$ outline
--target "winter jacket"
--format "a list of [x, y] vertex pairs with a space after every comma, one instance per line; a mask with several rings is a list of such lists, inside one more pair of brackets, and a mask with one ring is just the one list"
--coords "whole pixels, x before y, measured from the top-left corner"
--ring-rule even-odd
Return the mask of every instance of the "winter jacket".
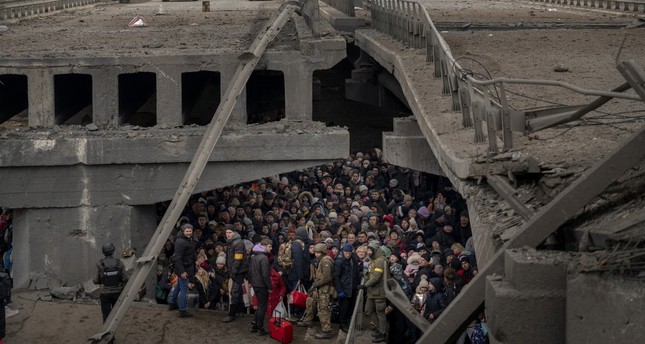
[[110, 287], [102, 285], [100, 292], [102, 294], [117, 293], [121, 292], [126, 283], [127, 283], [128, 279], [125, 273], [125, 269], [124, 265], [120, 260], [115, 258], [111, 256], [106, 256], [97, 263], [97, 267], [95, 275], [92, 281], [96, 284], [104, 284], [103, 277], [103, 273], [104, 267], [115, 267], [118, 269], [119, 277], [119, 285]]
[[373, 299], [378, 298], [385, 298], [385, 294], [383, 280], [384, 269], [387, 269], [386, 263], [386, 259], [382, 250], [378, 249], [375, 253], [374, 258], [370, 263], [365, 284], [364, 284], [367, 289], [367, 298]]
[[333, 273], [334, 263], [330, 256], [323, 255], [318, 262], [318, 265], [315, 271], [314, 281], [311, 287], [316, 289], [322, 293], [332, 294], [334, 290], [333, 281]]
[[250, 267], [248, 276], [248, 280], [254, 288], [265, 288], [271, 291], [272, 287], [272, 284], [270, 276], [271, 272], [271, 267], [264, 246], [258, 243], [254, 247], [252, 251], [253, 255], [250, 260]]
[[270, 278], [272, 284], [272, 288], [269, 294], [268, 304], [267, 309], [265, 316], [272, 317], [273, 311], [279, 303], [286, 296], [287, 290], [286, 284], [285, 284], [281, 274], [276, 268], [271, 268]]
[[333, 282], [339, 294], [343, 292], [346, 297], [352, 297], [353, 292], [360, 283], [360, 274], [359, 269], [358, 258], [354, 253], [349, 259], [345, 258], [344, 254], [340, 252], [334, 263]]
[[181, 231], [177, 234], [177, 238], [175, 241], [175, 252], [173, 260], [175, 269], [176, 276], [181, 276], [185, 271], [188, 275], [188, 279], [192, 278], [195, 274], [195, 266], [196, 256], [195, 245], [194, 241], [189, 238], [185, 237]]
[[299, 281], [303, 282], [309, 278], [309, 270], [311, 262], [309, 255], [306, 251], [308, 240], [308, 235], [306, 231], [299, 228], [297, 232], [297, 239], [293, 243], [291, 247], [292, 252], [293, 264], [288, 273], [288, 281]]
[[246, 274], [249, 270], [249, 261], [248, 254], [246, 251], [245, 245], [239, 233], [236, 232], [231, 239], [227, 240], [227, 269], [231, 275], [240, 274]]
[[[425, 310], [423, 316], [431, 322], [431, 323], [438, 318], [445, 309], [447, 305], [446, 295], [439, 289], [432, 292], [429, 292], [426, 301]], [[431, 313], [435, 319], [432, 320], [428, 319]]]

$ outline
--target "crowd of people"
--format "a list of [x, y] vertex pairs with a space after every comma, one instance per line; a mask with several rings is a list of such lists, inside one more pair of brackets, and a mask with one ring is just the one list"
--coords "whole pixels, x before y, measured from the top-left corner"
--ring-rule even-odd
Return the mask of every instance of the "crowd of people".
[[[284, 304], [297, 325], [311, 327], [317, 315], [321, 329], [315, 336], [319, 339], [331, 338], [332, 322], [337, 322], [341, 330], [347, 332], [359, 289], [365, 292], [365, 301], [360, 306], [370, 320], [370, 326], [374, 331], [373, 342], [385, 342], [388, 330], [397, 334], [397, 340], [416, 341], [422, 333], [386, 299], [383, 278], [386, 269], [409, 299], [412, 306], [430, 323], [434, 322], [460, 291], [478, 272], [468, 212], [464, 201], [447, 179], [387, 164], [381, 160], [380, 151], [375, 149], [368, 152], [355, 152], [346, 160], [284, 174], [240, 185], [200, 193], [192, 197], [177, 225], [178, 232], [169, 239], [160, 253], [158, 269], [157, 302], [169, 304], [169, 310], [179, 310], [179, 317], [191, 317], [191, 307], [229, 312], [224, 322], [236, 321], [240, 313], [254, 312], [250, 330], [266, 336], [265, 318], [284, 311]], [[486, 334], [484, 314], [462, 334], [461, 343], [484, 343]], [[305, 305], [293, 302], [293, 293], [307, 294]], [[159, 214], [164, 215], [166, 204], [159, 204]]]

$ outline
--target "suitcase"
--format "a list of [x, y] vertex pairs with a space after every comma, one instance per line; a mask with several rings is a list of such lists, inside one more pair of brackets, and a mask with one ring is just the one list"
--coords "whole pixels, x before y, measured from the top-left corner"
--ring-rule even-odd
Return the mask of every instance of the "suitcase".
[[270, 318], [269, 323], [269, 332], [271, 337], [281, 343], [286, 344], [293, 342], [293, 325], [288, 321], [283, 318], [281, 313], [276, 311], [275, 313], [278, 313], [278, 317], [274, 317]]

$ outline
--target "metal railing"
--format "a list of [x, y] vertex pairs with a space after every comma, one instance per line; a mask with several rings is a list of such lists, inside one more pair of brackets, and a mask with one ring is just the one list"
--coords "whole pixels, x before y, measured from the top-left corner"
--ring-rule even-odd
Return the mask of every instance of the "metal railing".
[[364, 291], [365, 290], [358, 290], [356, 301], [352, 315], [348, 330], [346, 339], [344, 344], [352, 344], [354, 343], [357, 332], [362, 331], [363, 317]]
[[[452, 54], [450, 48], [435, 26], [424, 6], [416, 1], [404, 0], [373, 0], [370, 4], [373, 28], [418, 49], [426, 48], [426, 62], [434, 64], [434, 76], [442, 78], [442, 94], [451, 95], [453, 111], [462, 111], [462, 123], [464, 127], [474, 127], [476, 143], [482, 143], [488, 136], [489, 152], [498, 154], [497, 132], [501, 131], [505, 151], [512, 148], [512, 132], [526, 133], [532, 131], [528, 122], [529, 118], [525, 112], [513, 110], [509, 107], [506, 96], [505, 84], [530, 84], [562, 87], [581, 94], [586, 95], [634, 100], [644, 100], [639, 96], [625, 93], [588, 90], [561, 81], [499, 78], [491, 80], [482, 80], [474, 78], [471, 72], [462, 68]], [[493, 100], [485, 86], [494, 84], [499, 90], [499, 98]], [[552, 116], [567, 117], [566, 109], [560, 109], [560, 112]], [[563, 123], [553, 119], [549, 125], [544, 125], [540, 129]], [[487, 124], [487, 136], [483, 131], [483, 121]], [[549, 122], [548, 115], [540, 115], [544, 117]]]
[[355, 16], [355, 12], [354, 1], [352, 0], [322, 0], [322, 1], [340, 11], [348, 16], [353, 17]]
[[6, 1], [0, 2], [0, 20], [14, 19], [34, 15], [51, 12], [64, 9], [97, 3], [100, 0], [58, 0], [46, 1], [38, 0], [36, 1]]
[[629, 12], [628, 11], [645, 13], [645, 2], [639, 1], [609, 0], [529, 0], [532, 2], [537, 2], [584, 7], [622, 11]]

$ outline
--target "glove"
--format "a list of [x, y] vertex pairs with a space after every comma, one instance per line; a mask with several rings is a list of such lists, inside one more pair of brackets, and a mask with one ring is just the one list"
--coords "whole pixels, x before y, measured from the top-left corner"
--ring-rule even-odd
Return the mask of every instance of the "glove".
[[318, 288], [313, 286], [308, 290], [307, 294], [311, 294], [315, 292], [317, 289]]
[[338, 298], [343, 298], [347, 296], [345, 294], [344, 291], [340, 291], [338, 294]]
[[358, 285], [357, 288], [359, 290], [365, 290], [367, 287], [364, 285]]

